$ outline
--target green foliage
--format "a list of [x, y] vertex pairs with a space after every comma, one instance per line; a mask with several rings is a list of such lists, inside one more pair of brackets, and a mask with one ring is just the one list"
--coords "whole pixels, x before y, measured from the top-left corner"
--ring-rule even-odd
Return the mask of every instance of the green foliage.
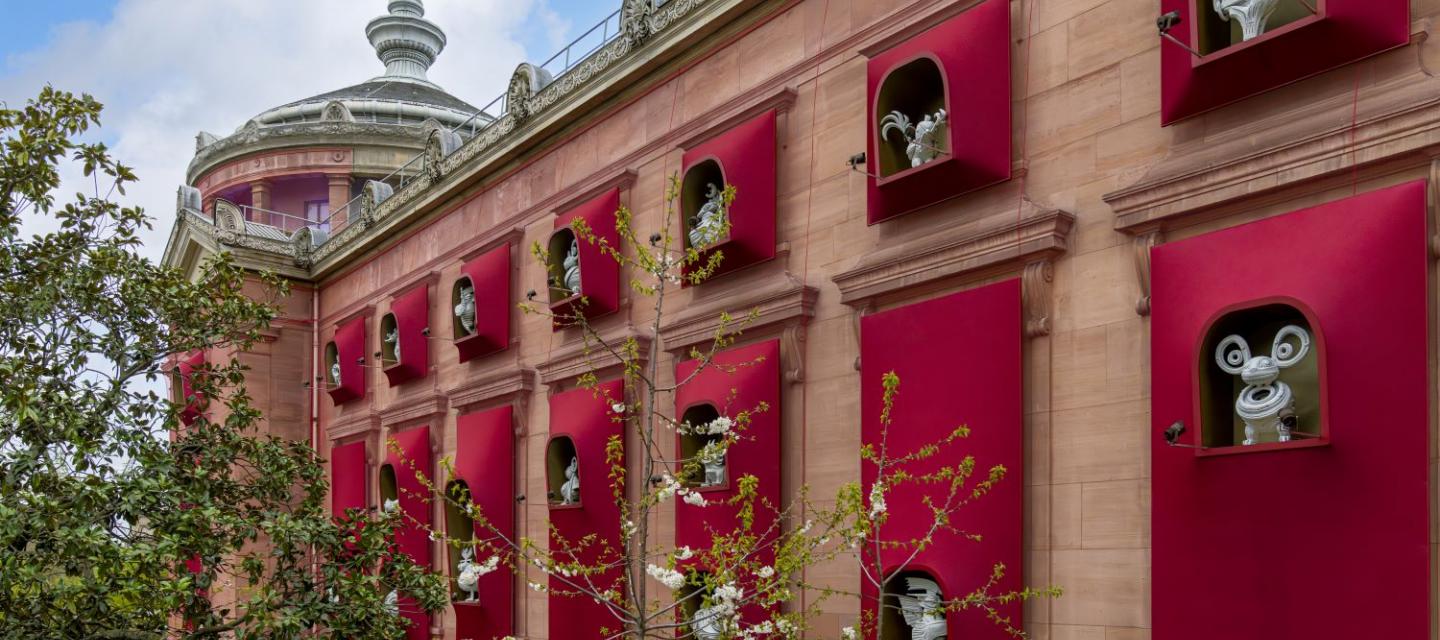
[[[274, 276], [247, 272], [222, 253], [206, 263], [196, 279], [138, 256], [139, 232], [151, 224], [141, 209], [121, 207], [108, 197], [136, 179], [130, 169], [110, 158], [104, 145], [76, 141], [100, 120], [100, 103], [48, 88], [20, 109], [0, 109], [0, 381], [0, 562], [0, 638], [117, 638], [145, 640], [175, 637], [207, 638], [402, 637], [404, 620], [388, 612], [383, 601], [392, 589], [409, 595], [424, 609], [443, 607], [444, 582], [395, 553], [390, 544], [393, 522], [358, 513], [342, 523], [328, 516], [325, 469], [308, 444], [269, 436], [245, 389], [245, 369], [233, 356], [254, 344], [276, 315], [273, 297], [287, 295], [287, 285]], [[183, 407], [157, 391], [178, 357], [204, 350], [208, 362], [191, 374], [192, 401], [205, 412], [188, 427], [178, 420]], [[94, 189], [57, 208], [52, 192], [60, 186], [60, 162], [79, 162]], [[50, 217], [58, 230], [25, 238], [21, 222], [28, 217]], [[273, 298], [252, 298], [257, 284]]]

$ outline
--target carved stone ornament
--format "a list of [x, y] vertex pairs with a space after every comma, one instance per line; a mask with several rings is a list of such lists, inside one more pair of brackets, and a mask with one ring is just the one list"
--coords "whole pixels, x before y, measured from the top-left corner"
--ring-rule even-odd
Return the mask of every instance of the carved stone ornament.
[[442, 127], [432, 129], [427, 138], [425, 153], [426, 157], [424, 165], [426, 173], [431, 177], [432, 181], [440, 179], [443, 175], [443, 160], [455, 151], [463, 144], [463, 140], [459, 134]]
[[1311, 339], [1309, 334], [1303, 327], [1288, 325], [1278, 331], [1273, 341], [1271, 355], [1252, 356], [1247, 342], [1239, 335], [1226, 336], [1217, 346], [1215, 354], [1216, 364], [1226, 373], [1240, 376], [1245, 385], [1235, 403], [1235, 412], [1245, 424], [1245, 446], [1258, 443], [1259, 432], [1274, 430], [1280, 442], [1290, 441], [1294, 423], [1293, 419], [1282, 418], [1282, 413], [1293, 418], [1294, 396], [1290, 387], [1278, 379], [1281, 370], [1298, 364], [1309, 352]]
[[573, 457], [564, 472], [566, 480], [562, 485], [560, 489], [560, 504], [567, 505], [578, 504], [580, 500], [580, 489], [578, 463], [578, 457]]
[[726, 215], [724, 204], [723, 191], [712, 183], [708, 183], [705, 204], [701, 206], [698, 212], [687, 221], [690, 247], [697, 250], [705, 248], [720, 238], [724, 231]]
[[215, 134], [203, 131], [199, 131], [196, 136], [196, 149], [197, 153], [203, 149], [216, 143], [219, 139]]
[[181, 184], [177, 190], [177, 212], [187, 210], [198, 212], [202, 211], [202, 196], [200, 190], [192, 186]]
[[343, 102], [336, 100], [332, 100], [325, 105], [322, 111], [321, 120], [325, 122], [354, 122], [353, 114]]
[[910, 640], [938, 640], [947, 637], [947, 625], [940, 588], [936, 582], [927, 578], [907, 577], [905, 593], [896, 595], [904, 622], [910, 632]]
[[216, 227], [221, 230], [237, 234], [243, 234], [245, 229], [243, 214], [238, 207], [229, 201], [217, 198], [214, 202]]
[[483, 573], [481, 565], [475, 562], [473, 548], [467, 547], [461, 550], [461, 558], [457, 564], [457, 571], [456, 582], [459, 590], [467, 594], [465, 602], [478, 602], [478, 581]]
[[653, 23], [654, 5], [653, 0], [625, 0], [622, 7], [621, 20], [621, 28], [624, 35], [630, 42], [632, 46], [641, 44], [651, 36], [656, 30]]
[[1140, 296], [1136, 304], [1136, 314], [1147, 317], [1151, 311], [1151, 256], [1153, 249], [1161, 240], [1161, 233], [1157, 230], [1137, 234], [1132, 240], [1132, 245], [1136, 270], [1140, 291]]
[[1048, 259], [1027, 264], [1022, 274], [1022, 298], [1025, 321], [1024, 327], [1026, 336], [1031, 338], [1049, 335], [1051, 330], [1050, 321], [1053, 267]]
[[467, 280], [466, 284], [461, 285], [459, 289], [459, 302], [453, 308], [454, 317], [461, 327], [466, 335], [472, 335], [475, 331], [476, 306], [475, 302], [474, 287]]
[[394, 193], [394, 188], [389, 183], [368, 179], [362, 192], [361, 205], [361, 225], [367, 227], [375, 221], [377, 207], [391, 197]]
[[1241, 25], [1243, 40], [1248, 41], [1264, 33], [1268, 22], [1278, 6], [1280, 0], [1213, 0], [1213, 8], [1223, 21], [1229, 22], [1232, 18]]
[[549, 72], [527, 62], [519, 65], [513, 74], [506, 93], [506, 110], [515, 121], [525, 121], [532, 113], [531, 98], [552, 81], [552, 77]]
[[[880, 137], [885, 141], [904, 145], [904, 150], [912, 168], [921, 166], [947, 153], [944, 147], [944, 132], [947, 122], [947, 113], [943, 108], [932, 114], [924, 114], [918, 123], [912, 123], [907, 115], [897, 110], [883, 117], [880, 122]], [[900, 134], [900, 140], [892, 140], [889, 135], [892, 130]]]

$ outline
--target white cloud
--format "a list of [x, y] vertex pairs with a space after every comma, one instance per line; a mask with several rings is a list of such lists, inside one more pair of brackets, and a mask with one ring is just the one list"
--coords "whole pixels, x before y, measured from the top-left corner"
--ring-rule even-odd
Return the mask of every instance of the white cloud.
[[[384, 69], [364, 36], [364, 24], [386, 10], [382, 0], [119, 0], [108, 22], [61, 25], [43, 48], [10, 56], [7, 75], [0, 75], [0, 99], [17, 106], [47, 83], [66, 90], [91, 93], [106, 105], [101, 133], [119, 160], [133, 167], [141, 180], [122, 201], [145, 207], [157, 226], [146, 238], [146, 255], [160, 256], [173, 219], [174, 192], [194, 151], [194, 134], [203, 129], [224, 136], [264, 109], [380, 76]], [[429, 0], [426, 15], [445, 30], [449, 43], [430, 72], [430, 78], [453, 94], [479, 107], [502, 92], [512, 70], [527, 55], [519, 33], [536, 25], [551, 43], [560, 41], [569, 26], [540, 0]], [[76, 192], [78, 172], [70, 167], [62, 194]], [[530, 56], [543, 59], [549, 52], [531, 50]]]

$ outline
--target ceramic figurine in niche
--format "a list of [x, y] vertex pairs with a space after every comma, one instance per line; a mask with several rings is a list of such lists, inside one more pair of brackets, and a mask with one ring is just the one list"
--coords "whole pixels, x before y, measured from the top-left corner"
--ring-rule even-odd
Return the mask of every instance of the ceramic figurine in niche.
[[947, 625], [940, 588], [936, 582], [927, 578], [906, 577], [906, 592], [896, 596], [905, 625], [909, 628], [911, 640], [936, 640], [947, 637]]
[[723, 627], [722, 610], [719, 606], [698, 608], [690, 621], [693, 637], [699, 640], [720, 640], [724, 631]]
[[688, 234], [691, 248], [700, 249], [709, 245], [718, 240], [723, 231], [725, 217], [723, 191], [712, 183], [707, 183], [706, 202], [688, 222], [689, 227]]
[[889, 133], [893, 130], [899, 132], [905, 147], [905, 153], [910, 162], [911, 168], [918, 167], [935, 159], [945, 152], [942, 147], [943, 141], [942, 134], [947, 121], [947, 112], [943, 108], [932, 114], [925, 114], [919, 123], [912, 123], [909, 117], [900, 111], [893, 111], [881, 120], [881, 140], [890, 140]]
[[454, 306], [454, 314], [466, 334], [473, 334], [475, 330], [476, 309], [474, 295], [474, 288], [467, 283], [459, 288], [459, 303]]
[[573, 457], [564, 472], [566, 479], [562, 485], [560, 491], [560, 504], [578, 504], [580, 499], [580, 487], [578, 475], [578, 457]]
[[331, 384], [337, 387], [342, 385], [340, 364], [338, 360], [331, 362], [330, 368]]
[[704, 474], [704, 478], [701, 484], [702, 487], [707, 487], [723, 485], [726, 481], [726, 463], [723, 455], [718, 455], [710, 459], [704, 460], [702, 463]]
[[478, 580], [482, 573], [480, 565], [474, 561], [472, 548], [466, 546], [461, 553], [461, 558], [457, 564], [457, 573], [456, 580], [458, 588], [468, 595], [464, 602], [478, 602]]
[[395, 513], [399, 508], [399, 503], [398, 498], [388, 498], [384, 500], [382, 507], [383, 512], [387, 514]]
[[562, 263], [563, 271], [563, 279], [562, 284], [563, 288], [574, 294], [581, 292], [581, 283], [580, 262], [578, 246], [578, 240], [572, 240], [571, 245]]
[[[1282, 369], [1296, 365], [1308, 354], [1311, 339], [1307, 330], [1295, 325], [1287, 325], [1278, 331], [1273, 341], [1271, 354], [1252, 356], [1248, 344], [1240, 335], [1229, 335], [1217, 345], [1215, 356], [1218, 366], [1228, 374], [1240, 376], [1245, 385], [1235, 403], [1235, 412], [1245, 424], [1244, 446], [1256, 444], [1260, 433], [1274, 429], [1280, 442], [1290, 441], [1292, 428], [1281, 416], [1293, 412], [1294, 398], [1291, 387], [1278, 379]], [[1295, 345], [1288, 342], [1294, 337]]]
[[391, 615], [399, 615], [398, 591], [392, 590], [385, 598], [383, 602], [384, 609]]
[[1264, 33], [1269, 20], [1274, 13], [1280, 0], [1213, 0], [1213, 6], [1216, 13], [1225, 21], [1235, 20], [1241, 27], [1243, 40], [1248, 41]]
[[384, 338], [384, 342], [391, 347], [391, 352], [393, 356], [393, 361], [397, 362], [401, 361], [401, 350], [398, 331], [398, 327], [393, 327]]

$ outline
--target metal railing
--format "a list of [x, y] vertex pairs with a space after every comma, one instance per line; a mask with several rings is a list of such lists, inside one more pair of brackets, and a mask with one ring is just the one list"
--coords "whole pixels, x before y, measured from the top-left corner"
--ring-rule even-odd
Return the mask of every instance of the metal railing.
[[246, 222], [250, 224], [259, 224], [275, 228], [287, 235], [303, 227], [322, 225], [324, 221], [318, 222], [302, 216], [246, 205], [240, 205], [239, 207]]
[[[621, 10], [617, 9], [541, 64], [539, 68], [550, 73], [552, 83], [581, 64], [621, 34]], [[502, 93], [464, 121], [448, 130], [471, 140], [508, 113], [507, 94]], [[319, 221], [307, 221], [306, 224], [318, 230], [330, 231], [330, 237], [342, 230], [359, 215], [364, 192], [363, 184], [359, 194], [347, 202], [331, 209], [326, 217]], [[424, 169], [425, 154], [423, 151], [378, 181], [392, 185], [397, 194], [413, 181]], [[664, 0], [657, 0], [656, 7], [666, 4]]]

